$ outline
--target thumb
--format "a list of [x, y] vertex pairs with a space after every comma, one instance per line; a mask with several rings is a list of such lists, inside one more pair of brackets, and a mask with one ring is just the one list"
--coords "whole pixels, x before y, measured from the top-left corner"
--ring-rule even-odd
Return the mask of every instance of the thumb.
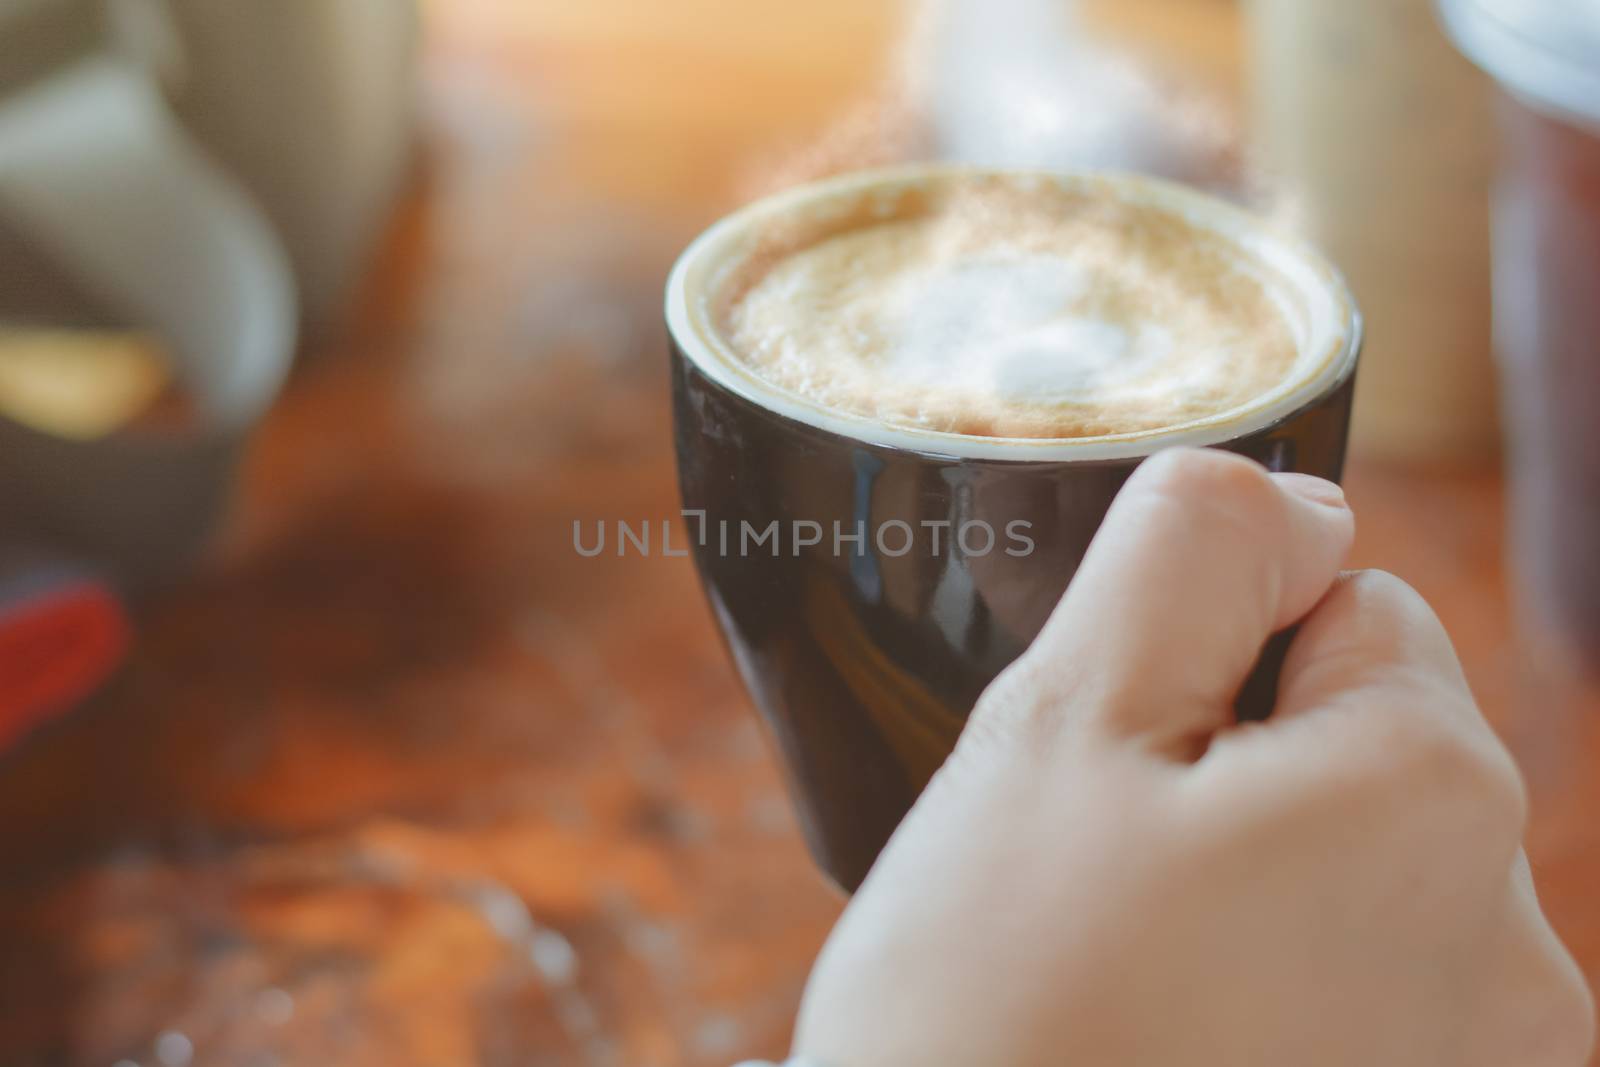
[[1192, 752], [1196, 741], [1233, 722], [1233, 700], [1270, 635], [1304, 616], [1331, 587], [1349, 550], [1355, 522], [1337, 485], [1304, 475], [1272, 474], [1248, 459], [1215, 450], [1176, 449], [1158, 454], [1141, 465], [1118, 495], [1067, 592], [1031, 648], [986, 692], [972, 718], [981, 728], [1019, 728], [1053, 734], [1088, 726], [1103, 735], [1138, 739], [1170, 754]]

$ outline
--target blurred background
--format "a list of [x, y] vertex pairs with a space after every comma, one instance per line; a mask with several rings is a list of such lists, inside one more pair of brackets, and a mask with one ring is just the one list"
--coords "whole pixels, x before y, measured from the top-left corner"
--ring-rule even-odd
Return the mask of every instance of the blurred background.
[[1325, 245], [1349, 275], [1369, 320], [1348, 489], [1361, 521], [1356, 562], [1396, 571], [1431, 599], [1455, 636], [1476, 692], [1528, 773], [1536, 811], [1528, 845], [1549, 912], [1594, 981], [1600, 972], [1600, 434], [1600, 8], [1591, 1], [1235, 0], [813, 0], [808, 4], [627, 0], [0, 0], [0, 1064], [28, 1067], [340, 1064], [703, 1067], [782, 1053], [807, 968], [841, 905], [807, 859], [775, 766], [712, 629], [688, 559], [578, 555], [573, 524], [676, 516], [660, 288], [676, 251], [719, 214], [767, 190], [845, 169], [923, 158], [1147, 170], [1244, 202]]

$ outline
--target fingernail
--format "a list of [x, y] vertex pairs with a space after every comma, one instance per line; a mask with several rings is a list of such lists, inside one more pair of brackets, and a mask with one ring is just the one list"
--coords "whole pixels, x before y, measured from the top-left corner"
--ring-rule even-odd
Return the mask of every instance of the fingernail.
[[1274, 473], [1273, 477], [1281, 487], [1315, 503], [1335, 508], [1348, 509], [1348, 504], [1342, 488], [1335, 483], [1315, 476], [1292, 472]]

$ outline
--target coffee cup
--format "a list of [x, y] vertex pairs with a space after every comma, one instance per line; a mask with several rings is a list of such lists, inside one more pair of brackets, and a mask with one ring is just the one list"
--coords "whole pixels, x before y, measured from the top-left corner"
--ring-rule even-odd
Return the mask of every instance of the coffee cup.
[[[955, 741], [978, 695], [1030, 642], [1073, 575], [1118, 489], [1145, 457], [1175, 445], [1227, 448], [1276, 469], [1340, 478], [1361, 329], [1354, 302], [1336, 271], [1314, 251], [1238, 209], [1172, 184], [1131, 176], [920, 166], [841, 177], [764, 200], [714, 225], [680, 257], [667, 286], [677, 458], [688, 538], [711, 607], [737, 668], [776, 741], [814, 858], [838, 885], [852, 890]], [[1242, 717], [1268, 714], [1277, 641], [1239, 705]]]

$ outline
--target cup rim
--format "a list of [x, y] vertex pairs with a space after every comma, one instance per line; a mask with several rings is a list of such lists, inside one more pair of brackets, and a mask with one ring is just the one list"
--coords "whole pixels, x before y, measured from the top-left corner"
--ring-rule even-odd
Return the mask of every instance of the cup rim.
[[1575, 24], [1549, 12], [1549, 5], [1515, 6], [1481, 0], [1437, 0], [1439, 18], [1459, 49], [1498, 83], [1505, 91], [1526, 101], [1540, 111], [1573, 121], [1590, 129], [1600, 130], [1600, 20]]
[[[666, 282], [665, 313], [669, 331], [686, 360], [715, 383], [755, 405], [811, 427], [875, 446], [960, 459], [1027, 461], [1091, 461], [1139, 458], [1168, 447], [1218, 445], [1261, 431], [1330, 394], [1353, 374], [1362, 339], [1362, 320], [1346, 282], [1336, 268], [1312, 246], [1243, 209], [1181, 185], [1148, 176], [1105, 171], [1042, 169], [931, 163], [858, 171], [795, 187], [754, 202], [720, 219], [696, 238], [677, 259]], [[1246, 407], [1155, 430], [1074, 438], [986, 437], [891, 424], [826, 406], [765, 381], [738, 358], [710, 321], [709, 288], [717, 266], [737, 257], [740, 240], [770, 218], [870, 193], [989, 177], [1017, 180], [1041, 180], [1164, 210], [1228, 240], [1275, 271], [1304, 297], [1308, 320], [1304, 359], [1313, 366]]]

